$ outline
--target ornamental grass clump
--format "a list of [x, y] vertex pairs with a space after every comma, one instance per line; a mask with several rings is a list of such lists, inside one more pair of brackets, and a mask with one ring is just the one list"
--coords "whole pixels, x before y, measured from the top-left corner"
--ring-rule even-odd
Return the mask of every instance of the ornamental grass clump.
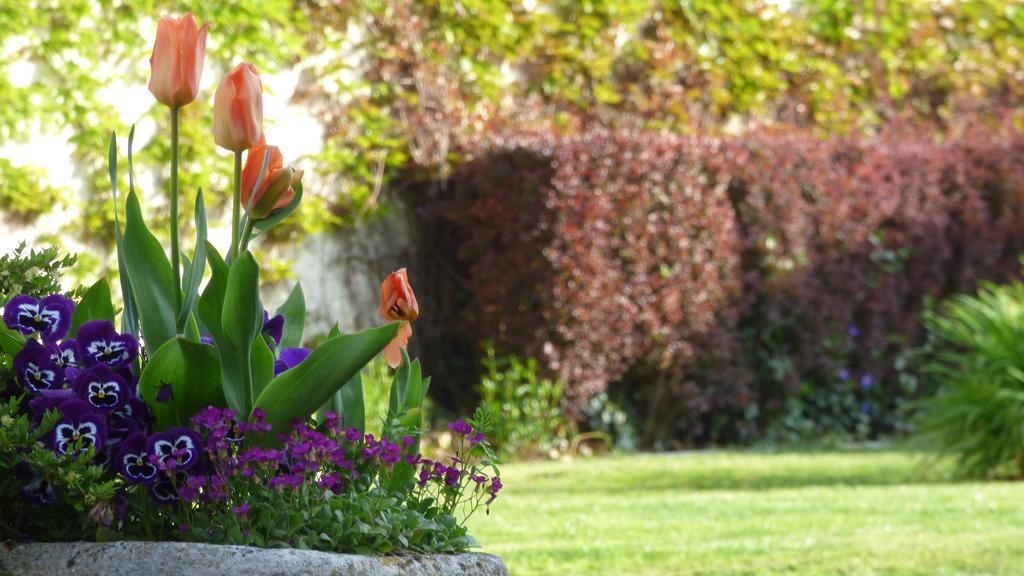
[[[178, 540], [365, 553], [462, 551], [474, 545], [464, 521], [480, 507], [488, 508], [502, 488], [494, 454], [482, 431], [462, 423], [455, 453], [435, 461], [424, 460], [418, 449], [424, 426], [423, 404], [431, 380], [405, 350], [419, 309], [404, 267], [382, 281], [380, 316], [389, 323], [354, 334], [341, 334], [337, 326], [317, 348], [303, 347], [305, 301], [299, 284], [273, 313], [265, 308], [260, 296], [259, 266], [249, 244], [294, 212], [302, 197], [302, 172], [285, 164], [281, 151], [268, 145], [262, 126], [262, 84], [253, 66], [240, 64], [217, 92], [215, 141], [235, 154], [231, 236], [224, 256], [208, 239], [202, 190], [195, 195], [195, 239], [190, 253], [181, 248], [177, 219], [179, 109], [196, 99], [208, 32], [189, 15], [179, 20], [161, 19], [153, 55], [150, 91], [171, 110], [170, 258], [144, 221], [132, 166], [133, 128], [128, 139], [128, 191], [123, 232], [119, 217], [116, 139], [112, 135], [109, 153], [122, 310], [117, 314], [106, 278], [83, 291], [77, 302], [65, 294], [24, 291], [5, 302], [0, 338], [0, 535], [4, 540]], [[367, 433], [361, 372], [380, 353], [394, 369], [380, 438]]]

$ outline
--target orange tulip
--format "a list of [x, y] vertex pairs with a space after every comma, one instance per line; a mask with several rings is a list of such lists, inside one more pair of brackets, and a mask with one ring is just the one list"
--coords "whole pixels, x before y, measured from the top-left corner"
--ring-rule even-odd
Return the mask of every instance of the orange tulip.
[[[249, 149], [241, 180], [241, 203], [253, 219], [265, 218], [287, 205], [295, 198], [294, 186], [301, 180], [302, 172], [283, 165], [283, 156], [277, 146], [266, 146], [265, 137], [261, 135], [256, 145]], [[269, 149], [269, 155], [267, 161], [266, 172], [258, 190], [253, 190], [259, 178], [265, 155]], [[250, 197], [255, 194], [250, 208]]]
[[262, 133], [263, 110], [262, 103], [262, 84], [255, 66], [247, 61], [237, 66], [222, 80], [215, 94], [214, 109], [214, 130], [215, 142], [223, 148], [237, 152], [241, 152], [254, 146], [258, 143]]
[[197, 30], [196, 21], [192, 14], [188, 14], [177, 20], [164, 16], [158, 22], [157, 34], [150, 60], [151, 76], [148, 88], [158, 101], [171, 108], [176, 108], [192, 102], [196, 97], [199, 87], [206, 49], [207, 25]]
[[401, 322], [396, 337], [385, 347], [384, 354], [389, 366], [396, 368], [401, 362], [402, 358], [401, 349], [407, 346], [408, 341], [412, 334], [411, 322], [417, 318], [419, 313], [417, 301], [409, 283], [406, 269], [402, 268], [388, 276], [381, 285], [381, 300], [379, 314], [386, 320], [397, 320]]

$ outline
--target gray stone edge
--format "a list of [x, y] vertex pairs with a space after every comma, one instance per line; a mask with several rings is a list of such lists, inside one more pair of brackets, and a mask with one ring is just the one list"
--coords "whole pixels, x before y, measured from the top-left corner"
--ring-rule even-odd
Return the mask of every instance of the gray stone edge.
[[48, 576], [59, 574], [86, 576], [215, 576], [228, 575], [251, 576], [397, 576], [401, 575], [430, 576], [464, 575], [471, 576], [508, 576], [508, 571], [501, 559], [494, 555], [479, 553], [424, 555], [364, 556], [292, 549], [267, 549], [239, 546], [169, 542], [122, 541], [109, 543], [76, 542], [9, 545], [0, 544], [0, 576]]

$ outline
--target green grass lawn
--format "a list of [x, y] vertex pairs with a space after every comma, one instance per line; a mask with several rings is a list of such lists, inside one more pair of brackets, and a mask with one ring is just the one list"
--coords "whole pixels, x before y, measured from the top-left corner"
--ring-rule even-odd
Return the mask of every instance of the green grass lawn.
[[578, 461], [571, 463], [544, 462], [509, 465], [502, 469], [506, 489], [488, 516], [474, 516], [469, 524], [485, 551], [502, 556], [513, 575], [744, 574], [1024, 574], [1024, 483], [954, 482], [946, 466], [921, 467], [918, 455], [894, 451], [860, 452], [812, 453], [702, 452], [673, 455], [642, 455]]

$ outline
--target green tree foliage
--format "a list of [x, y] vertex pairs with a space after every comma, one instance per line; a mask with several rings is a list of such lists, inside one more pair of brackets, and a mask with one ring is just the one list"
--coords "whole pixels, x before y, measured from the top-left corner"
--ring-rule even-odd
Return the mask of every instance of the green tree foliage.
[[[108, 130], [119, 127], [117, 96], [103, 90], [117, 79], [133, 85], [145, 82], [152, 20], [161, 14], [190, 11], [217, 31], [217, 77], [238, 59], [252, 60], [265, 73], [298, 67], [303, 79], [294, 99], [308, 105], [324, 123], [324, 148], [316, 161], [328, 187], [310, 192], [299, 221], [309, 230], [329, 222], [358, 221], [376, 208], [382, 183], [410, 165], [442, 172], [482, 137], [506, 127], [575, 131], [591, 127], [635, 127], [680, 132], [783, 121], [814, 126], [828, 132], [871, 129], [897, 115], [951, 127], [961, 111], [994, 113], [1019, 107], [1024, 63], [1024, 7], [1011, 0], [969, 0], [941, 3], [924, 0], [794, 0], [791, 5], [763, 0], [284, 0], [224, 3], [153, 0], [0, 0], [0, 44], [6, 53], [0, 61], [0, 140], [17, 142], [40, 130], [68, 131], [75, 158], [86, 173], [84, 234], [87, 240], [109, 241], [110, 204], [93, 200], [105, 189], [103, 155]], [[203, 118], [183, 134], [183, 162], [192, 174], [181, 189], [227, 190], [230, 161], [215, 154], [207, 137], [212, 119], [206, 93], [188, 113]], [[32, 212], [46, 211], [56, 196], [37, 176], [0, 161], [0, 176], [20, 194], [35, 190], [49, 200], [27, 207]], [[166, 165], [167, 148], [142, 142], [136, 158], [142, 166]], [[12, 84], [11, 68], [27, 62], [36, 66], [35, 81], [26, 86]], [[278, 228], [275, 237], [293, 237], [302, 230], [295, 225]], [[26, 210], [6, 193], [0, 200], [12, 210]], [[210, 207], [216, 210], [227, 195], [210, 193]]]

